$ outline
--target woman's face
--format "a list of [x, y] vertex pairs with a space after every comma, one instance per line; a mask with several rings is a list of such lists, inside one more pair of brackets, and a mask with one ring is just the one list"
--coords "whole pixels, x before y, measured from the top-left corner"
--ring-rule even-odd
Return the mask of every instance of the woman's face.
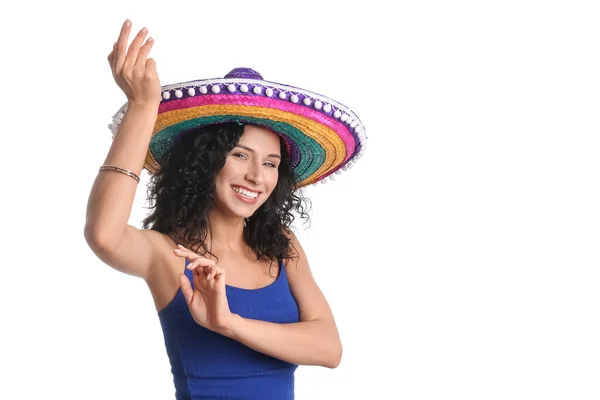
[[245, 125], [244, 132], [237, 145], [227, 156], [225, 164], [216, 177], [215, 207], [225, 214], [245, 218], [250, 217], [270, 196], [278, 181], [278, 168], [281, 160], [279, 136], [270, 130], [255, 125]]

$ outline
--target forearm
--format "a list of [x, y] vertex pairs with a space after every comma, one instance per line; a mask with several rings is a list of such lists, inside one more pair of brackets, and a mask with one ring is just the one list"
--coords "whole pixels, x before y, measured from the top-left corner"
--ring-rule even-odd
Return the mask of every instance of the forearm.
[[336, 328], [320, 320], [306, 321], [296, 323], [280, 324], [244, 318], [234, 314], [233, 322], [227, 335], [232, 338], [257, 351], [288, 362], [301, 365], [318, 365], [335, 369], [340, 362], [342, 350], [340, 339]]
[[[132, 178], [121, 173], [110, 171], [99, 172], [90, 192], [87, 208], [85, 233], [88, 240], [107, 242], [108, 241], [118, 241], [119, 234], [123, 233], [129, 220], [137, 186], [137, 182]], [[103, 164], [117, 166], [128, 170], [140, 176], [158, 112], [158, 104], [155, 105], [130, 106], [125, 114], [105, 160]]]

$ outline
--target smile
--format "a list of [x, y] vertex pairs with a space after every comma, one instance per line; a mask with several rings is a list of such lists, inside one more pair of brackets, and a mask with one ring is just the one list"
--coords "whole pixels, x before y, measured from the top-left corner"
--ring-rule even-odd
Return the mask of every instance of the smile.
[[259, 193], [260, 192], [256, 192], [248, 190], [247, 189], [236, 186], [232, 186], [232, 190], [236, 193], [250, 200], [254, 200], [258, 197]]

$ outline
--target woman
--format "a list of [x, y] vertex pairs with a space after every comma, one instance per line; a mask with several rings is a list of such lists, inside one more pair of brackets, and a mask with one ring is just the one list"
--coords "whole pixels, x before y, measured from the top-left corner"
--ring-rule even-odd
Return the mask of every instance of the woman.
[[[108, 59], [116, 82], [129, 100], [115, 116], [111, 127], [115, 138], [90, 194], [85, 231], [86, 241], [104, 263], [122, 272], [141, 277], [148, 283], [162, 327], [178, 399], [226, 398], [253, 399], [290, 399], [294, 397], [294, 373], [297, 365], [319, 365], [335, 369], [341, 358], [341, 344], [330, 306], [312, 277], [305, 253], [290, 227], [293, 209], [306, 218], [303, 199], [296, 194], [296, 188], [320, 181], [347, 166], [353, 158], [362, 154], [363, 127], [351, 110], [320, 95], [263, 80], [254, 70], [236, 68], [224, 78], [191, 82], [161, 87], [153, 58], [147, 58], [153, 42], [144, 27], [126, 48], [132, 23], [127, 19]], [[142, 167], [153, 174], [149, 192], [154, 205], [141, 230], [127, 224]]]

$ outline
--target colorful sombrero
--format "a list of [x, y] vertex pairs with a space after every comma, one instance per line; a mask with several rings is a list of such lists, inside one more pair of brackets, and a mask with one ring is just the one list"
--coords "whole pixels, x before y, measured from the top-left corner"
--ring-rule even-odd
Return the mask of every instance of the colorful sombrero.
[[[144, 166], [151, 175], [160, 169], [161, 158], [178, 134], [186, 130], [210, 124], [234, 121], [262, 126], [276, 132], [283, 137], [291, 156], [292, 166], [298, 178], [298, 187], [325, 181], [328, 176], [333, 180], [334, 174], [338, 174], [352, 167], [352, 162], [361, 157], [365, 150], [365, 129], [358, 117], [347, 107], [324, 96], [298, 88], [264, 80], [256, 71], [246, 68], [235, 68], [223, 78], [207, 79], [162, 86], [162, 98]], [[115, 136], [127, 107], [125, 103], [113, 117], [113, 123], [108, 126]]]

